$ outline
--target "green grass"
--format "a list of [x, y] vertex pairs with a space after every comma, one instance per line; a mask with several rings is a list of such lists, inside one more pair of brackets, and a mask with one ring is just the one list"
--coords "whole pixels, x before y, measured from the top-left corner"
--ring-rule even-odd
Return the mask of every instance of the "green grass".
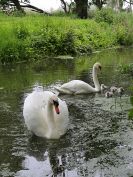
[[110, 11], [107, 10], [103, 11], [96, 11], [92, 19], [84, 20], [76, 19], [69, 17], [45, 16], [36, 14], [28, 15], [22, 17], [8, 16], [4, 15], [0, 13], [0, 59], [2, 63], [15, 62], [25, 60], [37, 60], [45, 57], [46, 56], [69, 55], [74, 55], [87, 54], [92, 52], [96, 50], [108, 48], [121, 45], [128, 46], [133, 44], [133, 15], [125, 13], [115, 14], [110, 15]]

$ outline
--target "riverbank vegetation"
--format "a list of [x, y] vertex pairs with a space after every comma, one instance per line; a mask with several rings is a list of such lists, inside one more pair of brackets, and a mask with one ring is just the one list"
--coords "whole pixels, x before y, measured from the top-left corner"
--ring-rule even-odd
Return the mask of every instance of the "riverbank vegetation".
[[133, 46], [133, 17], [132, 13], [128, 13], [124, 12], [117, 13], [110, 9], [101, 9], [103, 10], [94, 11], [90, 12], [88, 20], [78, 19], [73, 16], [61, 17], [55, 16], [51, 16], [39, 15], [35, 14], [23, 16], [8, 16], [0, 13], [0, 23], [1, 27], [0, 32], [0, 57], [1, 63], [16, 62], [20, 62], [26, 60], [36, 60], [41, 59], [48, 56], [69, 55], [73, 56], [86, 54], [90, 54], [91, 52], [112, 47], [127, 46]]
[[129, 74], [133, 76], [133, 63], [129, 64], [124, 64], [123, 66], [123, 64], [118, 67], [118, 71], [122, 74]]

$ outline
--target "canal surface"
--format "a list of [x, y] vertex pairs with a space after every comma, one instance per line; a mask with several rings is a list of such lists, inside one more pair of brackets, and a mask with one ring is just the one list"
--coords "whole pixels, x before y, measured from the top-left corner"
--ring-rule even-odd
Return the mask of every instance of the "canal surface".
[[[91, 177], [129, 177], [133, 176], [133, 121], [128, 118], [128, 115], [132, 106], [130, 102], [130, 98], [133, 93], [131, 89], [133, 86], [133, 79], [131, 75], [118, 73], [118, 66], [122, 64], [129, 64], [133, 62], [133, 49], [119, 49], [100, 52], [87, 57], [82, 57], [74, 59], [45, 59], [44, 61], [40, 62], [25, 64], [20, 64], [9, 66], [1, 66], [0, 69], [0, 177], [50, 177], [54, 176], [61, 177], [80, 177], [84, 176]], [[121, 97], [105, 98], [104, 93], [95, 93], [84, 95], [70, 96], [72, 95], [60, 95], [61, 99], [65, 100], [68, 106], [70, 117], [69, 127], [66, 134], [58, 140], [48, 140], [31, 135], [25, 126], [22, 113], [24, 100], [27, 94], [40, 87], [44, 90], [54, 91], [54, 86], [58, 86], [73, 79], [80, 79], [92, 85], [93, 87], [92, 76], [92, 66], [97, 61], [102, 64], [102, 71], [98, 76], [100, 82], [110, 87], [112, 85], [124, 87], [125, 91], [124, 95]]]

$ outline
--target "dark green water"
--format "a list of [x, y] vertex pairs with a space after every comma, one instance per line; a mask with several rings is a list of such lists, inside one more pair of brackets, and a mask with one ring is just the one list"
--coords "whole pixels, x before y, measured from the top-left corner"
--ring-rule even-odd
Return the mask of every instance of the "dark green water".
[[[8, 66], [1, 66], [0, 69], [0, 177], [49, 177], [53, 176], [78, 177], [86, 176], [93, 177], [129, 177], [133, 176], [133, 122], [128, 119], [128, 114], [132, 106], [130, 102], [130, 97], [133, 93], [131, 93], [130, 87], [133, 86], [133, 79], [131, 75], [121, 74], [117, 71], [117, 66], [121, 64], [133, 63], [133, 49], [120, 49], [118, 50], [112, 50], [94, 54], [89, 57], [83, 57], [71, 60], [62, 60], [50, 59], [39, 63]], [[22, 112], [24, 99], [28, 93], [32, 92], [37, 86], [43, 86], [44, 90], [54, 90], [53, 86], [61, 84], [72, 79], [80, 79], [92, 84], [91, 69], [93, 65], [97, 60], [103, 65], [102, 72], [99, 76], [100, 83], [103, 83], [108, 86], [116, 85], [124, 87], [125, 92], [121, 99], [119, 98], [105, 98], [103, 93], [73, 96], [65, 95], [60, 97], [66, 101], [70, 112], [70, 123], [69, 128], [66, 134], [58, 140], [48, 140], [37, 137], [31, 137], [24, 123]]]

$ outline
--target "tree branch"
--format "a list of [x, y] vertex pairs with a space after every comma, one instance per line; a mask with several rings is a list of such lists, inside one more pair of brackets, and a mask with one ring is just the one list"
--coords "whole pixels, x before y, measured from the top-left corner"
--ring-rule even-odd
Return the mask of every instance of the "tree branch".
[[[47, 15], [51, 15], [51, 14], [47, 12], [42, 10], [42, 9], [36, 7], [27, 3], [22, 3], [25, 4], [20, 6], [24, 8], [29, 8], [33, 10], [31, 11], [33, 11], [46, 14]], [[10, 3], [8, 3], [8, 5], [12, 6], [16, 6], [14, 4]]]
[[129, 2], [126, 0], [123, 1], [129, 4], [133, 5], [133, 2]]
[[49, 15], [51, 14], [39, 8], [29, 4], [24, 4], [26, 5], [21, 5], [21, 7], [24, 7], [33, 9], [40, 13], [43, 13]]
[[65, 13], [67, 13], [67, 5], [65, 1], [64, 0], [60, 0], [62, 4], [62, 8], [64, 9]]

